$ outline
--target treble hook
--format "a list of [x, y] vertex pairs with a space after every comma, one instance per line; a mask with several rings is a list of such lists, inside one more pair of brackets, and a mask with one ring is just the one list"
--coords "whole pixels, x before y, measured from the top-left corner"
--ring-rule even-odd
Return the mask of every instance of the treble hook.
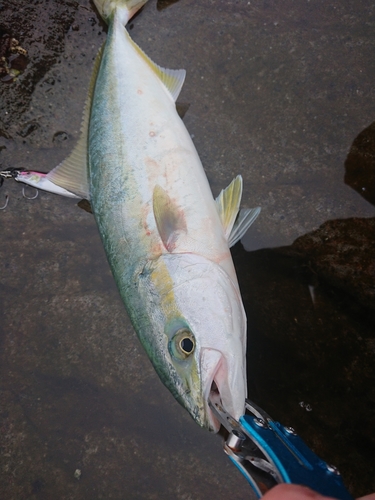
[[25, 191], [25, 185], [22, 189], [22, 191], [23, 197], [29, 200], [32, 200], [37, 198], [39, 193], [38, 189], [34, 188], [36, 192], [35, 196], [31, 197], [26, 196]]
[[7, 206], [9, 201], [9, 197], [6, 193], [5, 197], [5, 201], [6, 200], [4, 205], [1, 208], [0, 206], [0, 210], [4, 210]]

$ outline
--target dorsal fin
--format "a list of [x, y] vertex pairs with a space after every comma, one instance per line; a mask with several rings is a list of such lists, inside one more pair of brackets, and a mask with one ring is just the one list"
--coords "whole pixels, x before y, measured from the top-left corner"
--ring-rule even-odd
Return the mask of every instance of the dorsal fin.
[[185, 69], [174, 70], [161, 67], [153, 62], [145, 53], [131, 38], [129, 34], [128, 34], [130, 42], [137, 51], [142, 58], [149, 66], [158, 77], [164, 85], [171, 95], [174, 101], [176, 101], [181, 90], [185, 79], [186, 73]]
[[233, 246], [241, 239], [258, 216], [261, 210], [260, 207], [257, 207], [252, 209], [241, 209], [231, 231], [228, 242], [228, 246], [231, 248]]
[[225, 236], [228, 241], [239, 210], [242, 193], [242, 176], [238, 175], [228, 186], [228, 187], [221, 191], [219, 195], [216, 199], [216, 202], [220, 218], [223, 225]]
[[159, 234], [165, 248], [170, 252], [171, 252], [175, 249], [177, 240], [179, 236], [182, 232], [186, 232], [186, 222], [182, 211], [175, 202], [173, 202], [166, 191], [161, 186], [156, 185], [153, 192], [153, 210], [156, 223]]
[[88, 162], [87, 158], [88, 138], [88, 132], [92, 97], [104, 47], [104, 43], [97, 55], [95, 60], [86, 101], [83, 114], [81, 128], [81, 134], [76, 145], [68, 157], [62, 162], [47, 174], [47, 179], [57, 185], [86, 199], [89, 199]]

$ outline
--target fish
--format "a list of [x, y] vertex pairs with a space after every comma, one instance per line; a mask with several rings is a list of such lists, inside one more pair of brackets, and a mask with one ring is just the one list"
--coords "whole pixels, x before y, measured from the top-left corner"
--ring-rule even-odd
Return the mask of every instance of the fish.
[[177, 400], [201, 427], [217, 433], [220, 425], [209, 407], [210, 398], [219, 398], [228, 413], [238, 419], [243, 413], [247, 393], [246, 372], [246, 317], [230, 249], [243, 235], [258, 216], [260, 208], [240, 209], [243, 185], [240, 174], [214, 199], [203, 167], [191, 137], [176, 110], [176, 101], [185, 79], [185, 69], [166, 69], [154, 63], [131, 38], [125, 27], [131, 18], [148, 0], [94, 0], [97, 10], [109, 27], [106, 40], [95, 61], [82, 121], [81, 136], [69, 157], [47, 174], [47, 180], [90, 202], [110, 267], [131, 322], [159, 377]]

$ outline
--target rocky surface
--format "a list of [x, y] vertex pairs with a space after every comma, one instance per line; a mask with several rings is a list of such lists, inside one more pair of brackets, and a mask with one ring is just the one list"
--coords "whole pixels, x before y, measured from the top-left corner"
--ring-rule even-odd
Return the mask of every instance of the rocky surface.
[[354, 189], [369, 202], [374, 205], [375, 203], [375, 122], [362, 131], [354, 141], [347, 157], [345, 164], [345, 183]]
[[310, 269], [321, 279], [336, 288], [345, 291], [354, 300], [368, 308], [375, 310], [375, 218], [366, 219], [354, 218], [352, 219], [327, 221], [318, 230], [298, 238], [291, 247], [308, 260]]
[[374, 267], [374, 218], [342, 221], [329, 221], [317, 230], [298, 239], [291, 246], [245, 253], [238, 244], [233, 252], [248, 315], [248, 374], [249, 394], [276, 419], [295, 428], [317, 454], [340, 469], [346, 484], [354, 495], [375, 490], [373, 458], [375, 451], [373, 424], [375, 413], [375, 320], [373, 297], [375, 280]]
[[[10, 2], [2, 2], [0, 9], [0, 54], [3, 59], [2, 64], [3, 71], [0, 75], [1, 92], [2, 96], [1, 100], [2, 110], [6, 109], [6, 114], [2, 113], [1, 120], [3, 133], [9, 133], [8, 129], [19, 119], [28, 108], [35, 87], [43, 78], [52, 66], [57, 63], [65, 48], [65, 37], [69, 29], [74, 29], [73, 20], [79, 4], [74, 1], [53, 0], [48, 2], [37, 0], [30, 1], [22, 0], [15, 4]], [[12, 56], [19, 53], [27, 58], [27, 65], [20, 68], [22, 77], [10, 79], [9, 74], [13, 77], [12, 71], [6, 71], [12, 69]], [[36, 129], [29, 126], [18, 132], [24, 137]], [[18, 48], [22, 48], [23, 52], [18, 50]], [[12, 40], [18, 42], [12, 44]]]

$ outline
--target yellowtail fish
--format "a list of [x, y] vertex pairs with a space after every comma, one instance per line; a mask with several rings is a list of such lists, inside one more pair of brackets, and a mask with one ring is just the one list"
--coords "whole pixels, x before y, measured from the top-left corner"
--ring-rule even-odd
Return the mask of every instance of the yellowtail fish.
[[135, 330], [162, 381], [200, 426], [216, 431], [220, 426], [207, 404], [211, 395], [219, 396], [225, 409], [237, 419], [243, 414], [246, 391], [245, 353], [246, 349], [246, 318], [229, 247], [238, 241], [259, 213], [259, 209], [239, 210], [243, 179], [238, 177], [214, 200], [203, 168], [191, 138], [176, 110], [175, 103], [184, 81], [186, 71], [165, 69], [158, 66], [133, 42], [125, 28], [127, 21], [147, 0], [94, 0], [99, 12], [108, 25], [108, 35], [104, 46], [97, 58], [84, 115], [81, 138], [71, 155], [47, 175], [48, 180], [75, 194], [89, 199], [115, 280]]

